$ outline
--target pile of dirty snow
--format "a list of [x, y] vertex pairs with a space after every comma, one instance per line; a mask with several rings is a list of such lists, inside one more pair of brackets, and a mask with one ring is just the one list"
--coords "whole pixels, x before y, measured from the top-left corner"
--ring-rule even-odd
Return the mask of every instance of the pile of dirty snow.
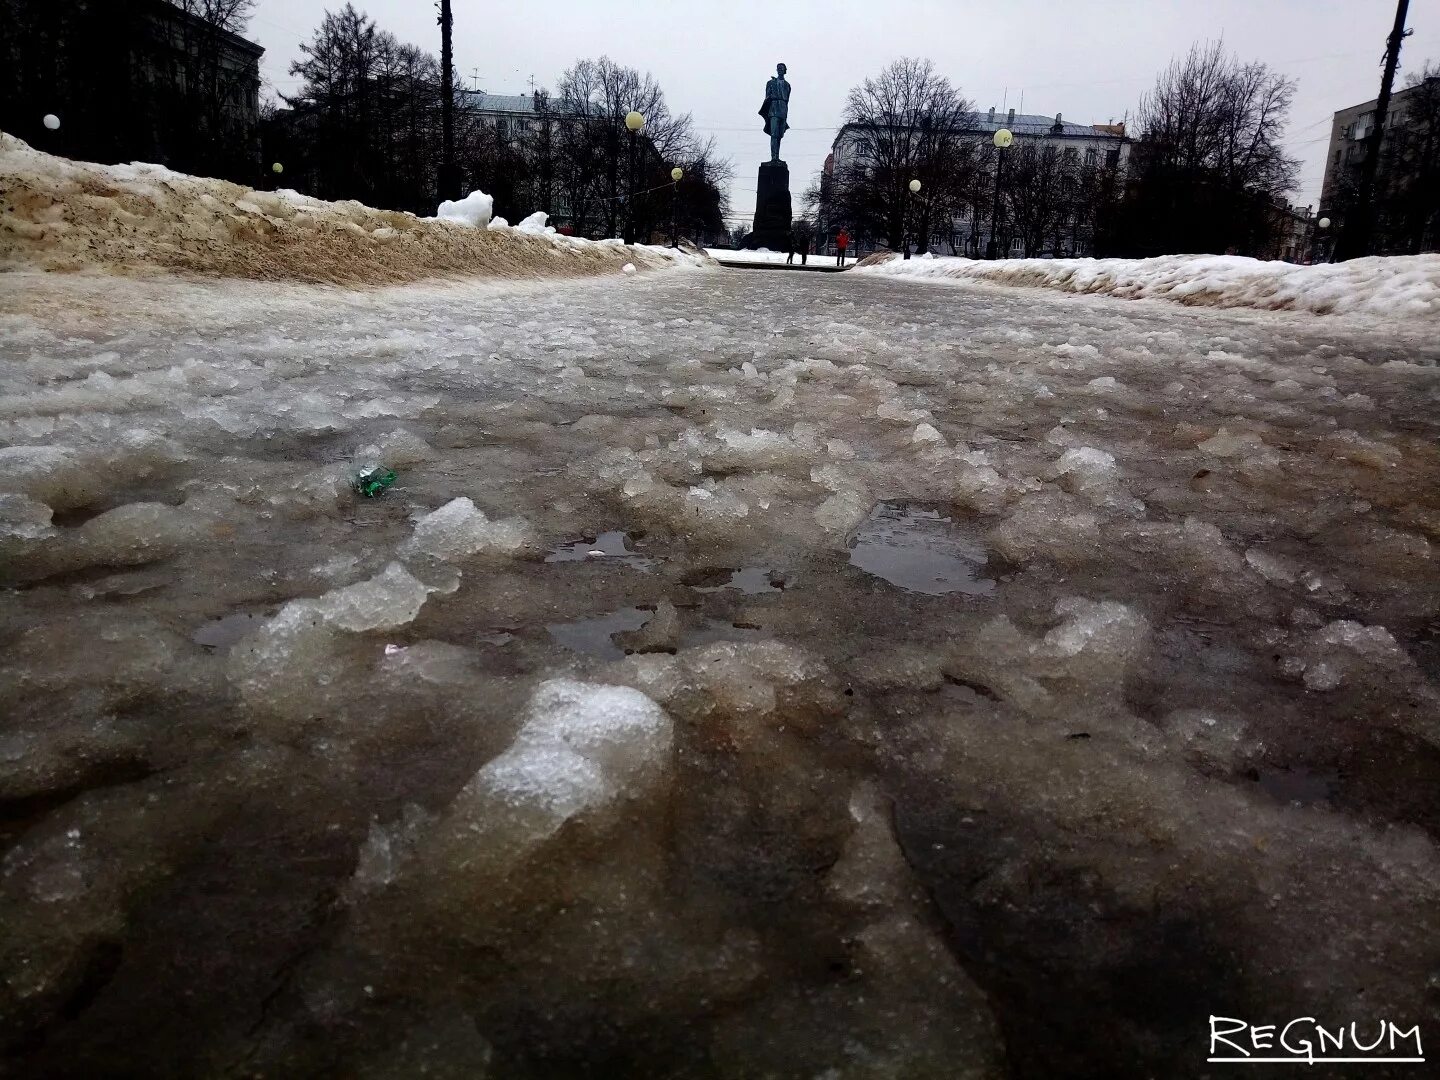
[[1177, 255], [1146, 259], [1014, 259], [994, 261], [925, 257], [907, 260], [888, 254], [869, 258], [858, 270], [890, 276], [984, 282], [1005, 285], [1049, 288], [1069, 292], [1106, 294], [1128, 299], [1165, 299], [1193, 306], [1305, 311], [1317, 314], [1358, 314], [1440, 318], [1440, 255], [1365, 258], [1338, 264], [1303, 265], [1235, 256]]
[[348, 284], [392, 284], [439, 276], [544, 277], [614, 273], [630, 262], [642, 269], [703, 263], [700, 256], [666, 249], [560, 236], [536, 214], [512, 228], [493, 218], [491, 197], [477, 190], [459, 202], [442, 204], [435, 220], [367, 207], [356, 201], [326, 202], [290, 190], [262, 191], [219, 180], [190, 176], [149, 164], [105, 166], [50, 156], [0, 131], [0, 187], [6, 194], [0, 209], [0, 267], [62, 270], [163, 268], [242, 278]]

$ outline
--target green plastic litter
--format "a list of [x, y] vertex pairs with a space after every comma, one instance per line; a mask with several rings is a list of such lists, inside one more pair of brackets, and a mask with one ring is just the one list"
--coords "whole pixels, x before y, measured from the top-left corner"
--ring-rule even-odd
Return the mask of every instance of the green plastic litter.
[[395, 472], [386, 468], [382, 464], [365, 468], [359, 472], [352, 482], [352, 486], [356, 493], [368, 498], [373, 498], [381, 494], [393, 484], [397, 478]]

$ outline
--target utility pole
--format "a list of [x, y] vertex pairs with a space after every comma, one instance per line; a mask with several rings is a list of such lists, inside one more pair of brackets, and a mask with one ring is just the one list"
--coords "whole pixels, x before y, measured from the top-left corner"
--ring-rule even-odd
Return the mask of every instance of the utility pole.
[[453, 24], [451, 0], [440, 0], [440, 12], [439, 21], [442, 37], [442, 100], [441, 104], [442, 124], [442, 160], [439, 177], [440, 197], [444, 200], [454, 200], [459, 198], [459, 176], [455, 165], [454, 144], [454, 97], [452, 36]]
[[1356, 200], [1337, 245], [1336, 259], [1341, 261], [1370, 254], [1375, 216], [1375, 186], [1384, 127], [1392, 94], [1393, 83], [1403, 39], [1409, 35], [1405, 28], [1409, 0], [1397, 0], [1395, 24], [1388, 38], [1382, 81], [1371, 128], [1365, 140], [1366, 152], [1362, 162]]

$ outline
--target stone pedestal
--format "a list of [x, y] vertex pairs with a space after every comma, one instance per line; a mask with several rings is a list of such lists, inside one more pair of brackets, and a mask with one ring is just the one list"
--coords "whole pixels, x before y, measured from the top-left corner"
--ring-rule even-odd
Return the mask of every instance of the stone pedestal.
[[785, 251], [790, 242], [792, 220], [788, 167], [784, 161], [762, 163], [759, 168], [757, 187], [757, 197], [753, 231], [745, 242], [748, 248], [764, 247], [776, 251]]

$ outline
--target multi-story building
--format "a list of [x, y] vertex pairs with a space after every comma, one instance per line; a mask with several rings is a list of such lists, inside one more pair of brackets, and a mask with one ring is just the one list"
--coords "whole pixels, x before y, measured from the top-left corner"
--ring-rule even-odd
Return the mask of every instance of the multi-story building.
[[[1015, 141], [1008, 155], [1027, 145], [1056, 149], [1065, 165], [1094, 172], [1103, 167], [1120, 172], [1128, 162], [1132, 141], [1127, 135], [1124, 124], [1084, 125], [1064, 121], [1062, 115], [1023, 114], [1011, 109], [1002, 114], [992, 107], [984, 113], [973, 113], [955, 134], [988, 144], [1002, 127], [1012, 132]], [[929, 246], [932, 250], [976, 254], [990, 249], [992, 208], [988, 183], [977, 187], [976, 196], [949, 221], [932, 221]], [[856, 164], [863, 164], [864, 142], [856, 126], [847, 123], [838, 130], [825, 168], [829, 178]], [[1083, 255], [1091, 253], [1094, 221], [1071, 221], [1058, 242], [1048, 241], [1044, 250], [1029, 250], [1030, 255]], [[1026, 255], [1025, 240], [1005, 224], [1003, 211], [998, 231], [1003, 254]]]
[[[200, 17], [171, 0], [0, 0], [0, 128], [55, 153], [108, 163], [138, 159], [232, 179], [254, 181], [260, 170], [258, 130], [261, 46]], [[47, 112], [60, 116], [62, 127], [52, 134], [40, 125]]]
[[[1332, 218], [1336, 228], [1342, 228], [1348, 203], [1353, 199], [1369, 148], [1366, 140], [1374, 128], [1378, 98], [1334, 112], [1319, 212]], [[1377, 172], [1377, 191], [1381, 193], [1404, 186], [1414, 177], [1389, 175], [1398, 159], [1403, 166], [1424, 167], [1411, 155], [1397, 157], [1392, 151], [1397, 141], [1432, 142], [1437, 138], [1433, 126], [1440, 121], [1440, 78], [1434, 77], [1394, 91], [1387, 113]], [[1383, 222], [1376, 234], [1377, 254], [1398, 253], [1415, 249], [1404, 228], [1386, 229]], [[1422, 241], [1440, 242], [1440, 221], [1433, 222], [1427, 230], [1421, 222]], [[1431, 206], [1432, 216], [1440, 217], [1440, 206]], [[1428, 155], [1433, 170], [1436, 154]]]
[[493, 130], [501, 139], [522, 137], [541, 117], [543, 109], [549, 104], [553, 105], [545, 94], [492, 94], [477, 90], [464, 90], [462, 94], [463, 108], [470, 115]]
[[1316, 249], [1316, 218], [1310, 205], [1300, 207], [1281, 201], [1275, 204], [1270, 211], [1270, 241], [1267, 247], [1258, 253], [1260, 258], [1299, 263], [1304, 263], [1323, 256]]

